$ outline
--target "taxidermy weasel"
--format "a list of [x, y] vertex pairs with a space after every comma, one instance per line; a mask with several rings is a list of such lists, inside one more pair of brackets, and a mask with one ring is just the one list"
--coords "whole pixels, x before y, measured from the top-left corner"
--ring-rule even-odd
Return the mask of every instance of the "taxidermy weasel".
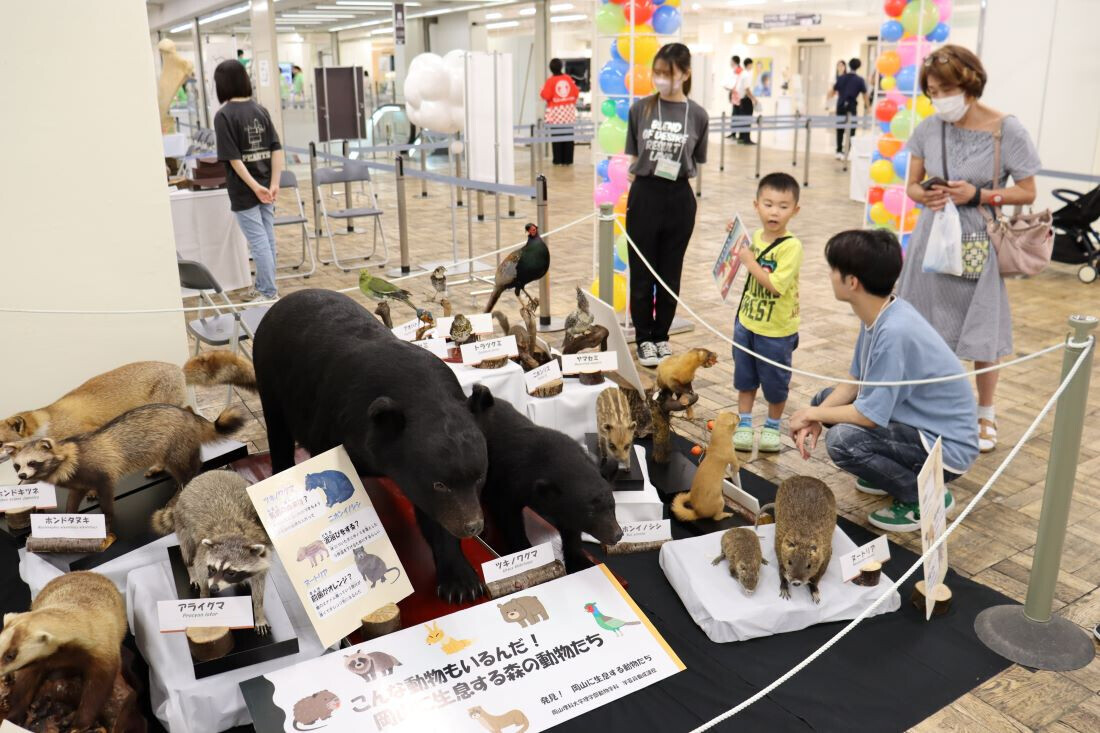
[[696, 348], [680, 354], [674, 355], [665, 359], [657, 366], [657, 391], [669, 394], [680, 402], [681, 406], [688, 408], [686, 415], [690, 418], [694, 416], [691, 407], [697, 399], [692, 384], [698, 367], [709, 368], [717, 364], [717, 354], [706, 349]]
[[725, 499], [722, 484], [729, 466], [736, 472], [740, 466], [732, 441], [737, 418], [733, 413], [725, 412], [719, 414], [715, 421], [710, 441], [705, 454], [694, 476], [689, 492], [677, 494], [672, 501], [671, 510], [675, 517], [683, 522], [701, 519], [721, 520], [732, 516], [725, 508]]
[[234, 408], [225, 409], [213, 424], [191, 410], [165, 404], [141, 406], [117, 417], [96, 431], [61, 440], [46, 438], [34, 439], [17, 444], [12, 458], [15, 470], [21, 482], [46, 481], [69, 491], [66, 512], [75, 514], [85, 494], [96, 492], [109, 532], [114, 521], [113, 492], [116, 484], [123, 476], [155, 466], [167, 471], [181, 486], [185, 486], [201, 469], [200, 445], [215, 442], [239, 429], [244, 423], [244, 416]]
[[0, 639], [0, 677], [14, 673], [14, 683], [11, 689], [9, 719], [15, 723], [21, 723], [44, 677], [53, 671], [74, 670], [83, 675], [83, 691], [70, 728], [82, 731], [93, 726], [110, 696], [121, 664], [120, 649], [127, 627], [124, 601], [113, 583], [102, 575], [89, 572], [70, 572], [49, 582], [36, 597], [28, 613], [6, 613]]
[[251, 592], [255, 631], [263, 635], [269, 631], [263, 604], [267, 575], [271, 560], [272, 544], [247, 493], [248, 481], [232, 471], [217, 470], [204, 473], [188, 483], [169, 506], [154, 513], [152, 519], [152, 528], [162, 536], [175, 532], [180, 543], [180, 549], [192, 583], [204, 598], [225, 587], [248, 583]]
[[[17, 413], [0, 422], [0, 444], [10, 443], [33, 437], [49, 437], [61, 439], [98, 429], [114, 418], [129, 410], [146, 404], [163, 403], [182, 406], [187, 403], [184, 373], [179, 366], [162, 362], [147, 361], [127, 364], [90, 379], [47, 406]], [[7, 453], [0, 448], [0, 461]]]

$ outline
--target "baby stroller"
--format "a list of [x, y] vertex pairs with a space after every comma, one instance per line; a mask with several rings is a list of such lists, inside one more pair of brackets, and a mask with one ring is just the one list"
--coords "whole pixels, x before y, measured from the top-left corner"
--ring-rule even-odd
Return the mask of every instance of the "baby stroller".
[[1100, 186], [1085, 194], [1068, 189], [1055, 189], [1052, 194], [1067, 205], [1053, 213], [1053, 224], [1055, 235], [1052, 256], [1054, 261], [1070, 264], [1081, 264], [1077, 277], [1084, 283], [1091, 283], [1097, 279], [1100, 268], [1100, 234], [1091, 226], [1100, 216]]

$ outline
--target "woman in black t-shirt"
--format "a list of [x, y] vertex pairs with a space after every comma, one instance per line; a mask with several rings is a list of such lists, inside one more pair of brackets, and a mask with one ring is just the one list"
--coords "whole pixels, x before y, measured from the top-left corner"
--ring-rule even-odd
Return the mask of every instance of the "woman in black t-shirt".
[[252, 86], [244, 66], [235, 60], [227, 60], [217, 66], [214, 76], [217, 99], [223, 105], [216, 114], [214, 123], [218, 159], [225, 163], [227, 187], [232, 209], [247, 240], [256, 271], [255, 285], [245, 296], [245, 300], [270, 299], [278, 297], [275, 282], [276, 245], [273, 225], [275, 200], [279, 189], [279, 177], [286, 163], [278, 135], [267, 110], [251, 99]]

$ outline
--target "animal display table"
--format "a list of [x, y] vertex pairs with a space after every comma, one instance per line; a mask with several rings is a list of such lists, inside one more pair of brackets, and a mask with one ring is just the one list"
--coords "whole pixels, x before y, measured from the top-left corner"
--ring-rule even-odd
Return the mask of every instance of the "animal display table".
[[563, 391], [557, 396], [542, 398], [530, 397], [526, 404], [526, 416], [536, 424], [563, 432], [578, 442], [583, 444], [585, 433], [596, 433], [595, 403], [599, 394], [606, 389], [616, 387], [615, 383], [607, 380], [597, 385], [583, 385], [573, 378], [565, 378]]

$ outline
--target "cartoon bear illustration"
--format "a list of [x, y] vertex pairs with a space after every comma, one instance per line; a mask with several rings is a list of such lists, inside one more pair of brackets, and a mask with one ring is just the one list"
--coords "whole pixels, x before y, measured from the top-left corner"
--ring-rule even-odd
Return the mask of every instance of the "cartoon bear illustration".
[[504, 621], [516, 623], [522, 628], [550, 619], [549, 615], [538, 598], [534, 596], [523, 596], [513, 598], [502, 604], [497, 604]]

